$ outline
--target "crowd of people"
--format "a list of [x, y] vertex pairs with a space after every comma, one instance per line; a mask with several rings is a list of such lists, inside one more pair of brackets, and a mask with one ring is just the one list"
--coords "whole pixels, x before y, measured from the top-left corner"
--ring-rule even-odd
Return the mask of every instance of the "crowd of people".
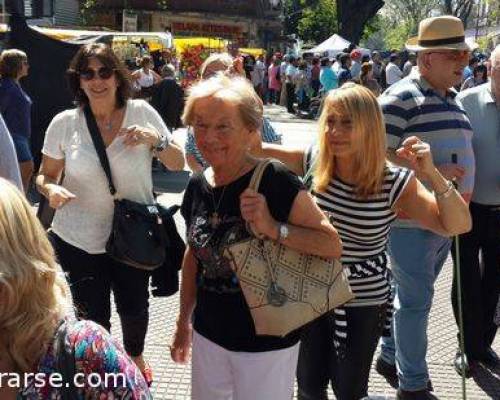
[[[106, 44], [83, 45], [68, 66], [67, 76], [76, 106], [55, 115], [46, 132], [35, 186], [56, 212], [48, 233], [43, 230], [24, 194], [34, 169], [30, 147], [29, 99], [20, 82], [29, 73], [27, 55], [19, 50], [6, 50], [0, 55], [0, 317], [0, 372], [30, 376], [19, 387], [0, 386], [1, 399], [103, 398], [149, 400], [154, 368], [143, 356], [149, 320], [149, 272], [112, 258], [107, 249], [117, 200], [126, 199], [153, 207], [155, 203], [151, 173], [153, 158], [171, 170], [182, 170], [186, 161], [193, 172], [184, 194], [181, 211], [186, 223], [186, 250], [182, 264], [179, 313], [169, 351], [174, 362], [191, 362], [193, 400], [252, 399], [291, 400], [296, 377], [299, 400], [326, 400], [330, 384], [338, 400], [359, 400], [368, 397], [369, 372], [378, 343], [382, 347], [375, 369], [396, 389], [397, 400], [436, 400], [426, 361], [428, 320], [434, 294], [434, 284], [450, 252], [456, 265], [451, 296], [457, 324], [459, 320], [458, 287], [463, 294], [462, 303], [464, 348], [457, 353], [454, 366], [459, 374], [473, 375], [480, 364], [498, 368], [500, 360], [491, 347], [497, 330], [494, 320], [500, 292], [500, 197], [498, 152], [500, 140], [500, 46], [495, 47], [486, 65], [471, 56], [474, 47], [465, 42], [463, 24], [457, 17], [441, 16], [421, 21], [417, 41], [406, 44], [410, 55], [401, 67], [399, 54], [391, 53], [387, 65], [377, 51], [368, 56], [356, 47], [339, 54], [335, 60], [274, 55], [267, 66], [262, 56], [248, 70], [242, 58], [213, 53], [202, 65], [199, 79], [184, 96], [175, 81], [175, 66], [166, 62], [159, 77], [147, 53], [141, 59], [141, 68], [132, 74]], [[341, 260], [355, 298], [285, 336], [258, 335], [236, 273], [225, 249], [234, 242], [248, 239], [252, 233], [306, 254]], [[290, 113], [314, 111], [319, 117], [317, 142], [304, 149], [287, 148], [262, 113], [267, 102], [282, 102]], [[35, 380], [35, 373], [56, 373], [84, 376], [84, 384], [59, 387]], [[123, 347], [110, 336], [111, 296], [113, 292], [123, 334]], [[262, 157], [275, 159], [264, 172], [259, 192], [247, 188]], [[95, 131], [106, 151], [116, 192], [111, 189], [97, 153]], [[172, 131], [182, 125], [189, 127], [184, 150], [173, 138]], [[121, 381], [105, 381], [106, 373], [121, 374]], [[97, 386], [88, 379], [94, 373], [103, 378]]]

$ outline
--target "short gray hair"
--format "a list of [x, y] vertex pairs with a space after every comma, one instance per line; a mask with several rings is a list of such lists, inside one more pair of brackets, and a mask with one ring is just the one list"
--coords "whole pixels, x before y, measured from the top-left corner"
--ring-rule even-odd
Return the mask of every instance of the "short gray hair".
[[202, 78], [208, 66], [215, 63], [220, 63], [224, 65], [228, 68], [230, 68], [233, 64], [233, 57], [228, 53], [213, 53], [204, 61], [200, 68], [200, 75]]
[[229, 77], [219, 72], [217, 75], [209, 79], [201, 81], [194, 85], [189, 90], [188, 95], [182, 119], [185, 125], [191, 125], [194, 118], [194, 105], [198, 100], [212, 97], [230, 102], [237, 106], [241, 120], [245, 126], [252, 130], [259, 131], [262, 125], [263, 113], [263, 103], [248, 80], [242, 77]]
[[174, 77], [176, 72], [175, 67], [171, 64], [167, 64], [163, 66], [162, 71], [162, 76], [165, 77]]

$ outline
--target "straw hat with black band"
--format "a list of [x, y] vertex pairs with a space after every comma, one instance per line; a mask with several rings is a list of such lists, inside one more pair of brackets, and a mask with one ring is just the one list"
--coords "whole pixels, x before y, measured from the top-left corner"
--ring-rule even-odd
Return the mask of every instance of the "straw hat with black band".
[[463, 22], [457, 17], [449, 16], [443, 16], [427, 18], [421, 21], [419, 27], [418, 36], [409, 39], [405, 46], [407, 50], [417, 52], [437, 50], [453, 50], [472, 51], [479, 46], [474, 43], [466, 43]]

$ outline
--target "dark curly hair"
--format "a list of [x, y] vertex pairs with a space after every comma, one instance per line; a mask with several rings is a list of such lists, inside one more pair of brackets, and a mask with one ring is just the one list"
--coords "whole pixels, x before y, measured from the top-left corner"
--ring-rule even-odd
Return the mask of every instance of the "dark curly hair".
[[117, 57], [113, 51], [108, 45], [101, 43], [95, 43], [82, 46], [71, 61], [67, 74], [68, 82], [71, 90], [74, 96], [75, 102], [78, 106], [82, 106], [88, 104], [88, 98], [80, 86], [80, 72], [87, 68], [91, 58], [95, 58], [101, 62], [104, 66], [113, 69], [118, 83], [116, 98], [117, 103], [120, 108], [125, 106], [126, 102], [131, 96], [132, 90], [130, 74], [126, 67]]

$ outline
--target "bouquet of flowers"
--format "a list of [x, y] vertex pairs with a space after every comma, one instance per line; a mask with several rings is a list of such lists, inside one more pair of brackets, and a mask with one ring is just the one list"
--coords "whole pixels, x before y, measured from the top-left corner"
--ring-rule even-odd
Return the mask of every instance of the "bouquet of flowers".
[[192, 83], [198, 79], [198, 72], [205, 59], [210, 55], [210, 51], [201, 44], [196, 46], [190, 46], [185, 48], [181, 55], [180, 69], [181, 73], [181, 86], [185, 88], [189, 87]]

